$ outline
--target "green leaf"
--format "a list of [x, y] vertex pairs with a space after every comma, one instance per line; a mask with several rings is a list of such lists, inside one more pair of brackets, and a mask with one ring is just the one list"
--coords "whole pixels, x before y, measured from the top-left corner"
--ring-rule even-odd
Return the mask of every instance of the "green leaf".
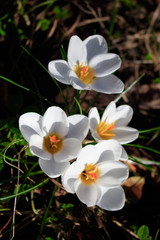
[[147, 240], [145, 239], [147, 238], [149, 234], [149, 230], [148, 226], [144, 225], [142, 225], [139, 229], [137, 233], [139, 238], [139, 239], [143, 240]]
[[153, 58], [152, 53], [147, 53], [146, 57], [145, 55], [145, 60], [152, 60]]

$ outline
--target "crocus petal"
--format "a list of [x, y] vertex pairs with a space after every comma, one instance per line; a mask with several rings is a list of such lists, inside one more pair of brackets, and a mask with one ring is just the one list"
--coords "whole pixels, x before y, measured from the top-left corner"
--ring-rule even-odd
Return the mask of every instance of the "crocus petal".
[[29, 147], [32, 154], [37, 156], [46, 160], [50, 160], [52, 157], [52, 155], [44, 150], [43, 145], [43, 138], [38, 135], [34, 134], [36, 135], [32, 135], [29, 142]]
[[96, 149], [94, 145], [88, 145], [84, 147], [83, 147], [79, 154], [78, 155], [77, 159], [75, 163], [75, 167], [80, 170], [79, 171], [79, 172], [83, 171], [84, 168], [86, 164], [91, 164], [89, 163], [95, 164], [98, 160], [98, 155]]
[[82, 145], [80, 141], [78, 139], [74, 138], [68, 138], [63, 140], [63, 147], [61, 151], [55, 154], [54, 153], [54, 158], [56, 162], [64, 162], [69, 161], [73, 159], [77, 156], [80, 151], [82, 147]]
[[119, 56], [115, 54], [109, 53], [107, 54], [102, 54], [98, 55], [91, 59], [90, 63], [89, 61], [89, 66], [94, 69], [96, 78], [97, 77], [103, 77], [112, 73], [116, 71], [116, 70], [120, 68], [121, 64], [121, 60]]
[[109, 116], [107, 120], [108, 123], [112, 123], [112, 122], [116, 121], [115, 123], [115, 127], [119, 127], [128, 125], [128, 124], [130, 121], [133, 115], [133, 109], [128, 105], [122, 105], [120, 106], [116, 109], [116, 110], [115, 114]]
[[96, 79], [92, 85], [92, 89], [98, 92], [100, 92], [108, 94], [117, 93], [121, 93], [123, 91], [124, 87], [124, 85], [122, 81], [114, 75], [113, 76], [112, 74], [107, 76], [101, 77], [97, 77]]
[[29, 142], [31, 136], [35, 134], [37, 134], [41, 136], [43, 136], [42, 129], [41, 131], [42, 116], [36, 113], [30, 112], [28, 113], [26, 113], [20, 116], [19, 121], [19, 127], [22, 134], [26, 141]]
[[118, 141], [122, 144], [125, 144], [133, 141], [138, 138], [138, 130], [134, 128], [128, 127], [117, 127], [119, 128], [115, 128], [114, 132], [115, 134], [114, 139]]
[[101, 207], [102, 209], [110, 211], [114, 211], [122, 209], [125, 203], [125, 196], [124, 191], [120, 185], [119, 187], [107, 189], [106, 190], [102, 196], [101, 200], [97, 203], [97, 206]]
[[91, 88], [91, 86], [89, 85], [85, 85], [87, 84], [82, 83], [75, 73], [74, 71], [70, 71], [70, 74], [69, 74], [71, 81], [71, 83], [73, 87], [74, 88], [78, 90], [90, 90]]
[[120, 160], [125, 161], [129, 160], [128, 159], [128, 155], [126, 151], [122, 145], [122, 153], [120, 159]]
[[96, 204], [98, 200], [99, 202], [99, 198], [101, 198], [101, 192], [99, 186], [96, 184], [92, 184], [94, 185], [88, 186], [83, 184], [79, 181], [77, 185], [75, 186], [75, 190], [77, 195], [79, 199], [89, 207], [97, 205]]
[[108, 120], [109, 116], [113, 116], [115, 114], [116, 110], [116, 105], [113, 101], [109, 103], [104, 112], [101, 119], [102, 122], [105, 121], [108, 123]]
[[100, 142], [103, 141], [99, 136], [97, 132], [98, 131], [92, 131], [91, 129], [91, 134], [93, 138], [94, 138], [96, 142]]
[[124, 163], [117, 161], [105, 161], [107, 162], [99, 163], [97, 164], [98, 168], [100, 171], [100, 179], [98, 179], [98, 183], [103, 186], [108, 187], [112, 187], [120, 185], [128, 178], [129, 172], [128, 168]]
[[92, 35], [94, 36], [90, 36], [83, 41], [86, 46], [87, 50], [87, 59], [88, 63], [94, 56], [101, 54], [107, 53], [108, 50], [107, 43], [103, 36], [99, 35]]
[[113, 161], [113, 160], [117, 161], [120, 160], [120, 157], [122, 153], [122, 147], [118, 141], [114, 140], [104, 140], [100, 142], [96, 145], [95, 146], [97, 153], [98, 151], [99, 158], [98, 162], [103, 162], [111, 160]]
[[73, 71], [75, 66], [75, 65], [79, 63], [81, 64], [81, 63], [85, 64], [86, 62], [87, 52], [86, 47], [82, 40], [77, 36], [75, 35], [76, 36], [72, 36], [69, 43], [68, 50], [68, 61], [69, 65], [72, 69]]
[[80, 140], [81, 141], [83, 141], [87, 134], [89, 130], [89, 121], [88, 117], [78, 114], [74, 115], [68, 117], [69, 126], [69, 130], [67, 135], [66, 138], [76, 138]]
[[53, 133], [57, 133], [62, 137], [64, 137], [68, 132], [69, 123], [68, 122], [67, 117], [64, 111], [59, 107], [51, 107], [49, 108], [48, 108], [43, 117], [42, 123], [43, 129], [46, 133], [46, 134]]
[[90, 109], [88, 116], [89, 120], [90, 128], [91, 131], [95, 131], [96, 128], [100, 121], [100, 119], [98, 111], [96, 107], [94, 107]]
[[64, 173], [61, 178], [62, 178], [62, 184], [66, 190], [67, 192], [71, 193], [75, 193], [75, 189], [74, 188], [75, 182], [78, 178], [79, 174], [79, 172], [77, 168], [75, 168], [75, 162], [73, 162], [67, 169]]
[[48, 68], [50, 75], [56, 79], [64, 84], [70, 84], [69, 74], [70, 70], [70, 67], [69, 67], [67, 62], [63, 60], [57, 60], [49, 62], [48, 67]]
[[51, 178], [55, 178], [58, 177], [64, 173], [67, 168], [68, 168], [70, 164], [69, 162], [59, 163], [55, 162], [53, 158], [50, 160], [49, 161], [39, 158], [39, 163], [40, 167], [45, 174]]

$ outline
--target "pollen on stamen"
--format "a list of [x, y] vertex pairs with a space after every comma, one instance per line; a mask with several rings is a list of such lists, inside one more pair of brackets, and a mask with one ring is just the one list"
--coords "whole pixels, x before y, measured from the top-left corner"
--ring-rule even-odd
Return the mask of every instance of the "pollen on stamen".
[[50, 134], [47, 136], [43, 138], [43, 146], [46, 151], [52, 154], [58, 153], [62, 148], [63, 146], [63, 140], [57, 133], [54, 133]]
[[100, 172], [97, 166], [92, 164], [88, 164], [81, 173], [80, 176], [80, 178], [83, 184], [87, 185], [91, 185], [95, 183], [96, 183], [96, 182], [98, 179], [100, 175]]
[[100, 139], [104, 140], [108, 140], [114, 137], [115, 135], [114, 130], [115, 128], [115, 124], [114, 126], [115, 121], [110, 124], [108, 124], [105, 122], [100, 121], [100, 122], [97, 127], [96, 130]]
[[93, 69], [88, 66], [86, 66], [82, 64], [77, 64], [74, 69], [74, 73], [75, 72], [77, 76], [81, 81], [82, 82], [87, 85], [91, 84], [96, 80], [95, 76], [94, 69]]

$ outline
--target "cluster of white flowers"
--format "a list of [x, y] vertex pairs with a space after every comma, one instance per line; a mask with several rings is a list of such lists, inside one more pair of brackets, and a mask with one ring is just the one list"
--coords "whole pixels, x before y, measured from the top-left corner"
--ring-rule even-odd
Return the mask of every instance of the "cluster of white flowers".
[[[127, 160], [128, 156], [121, 144], [128, 143], [135, 140], [138, 136], [138, 130], [127, 126], [131, 119], [133, 114], [132, 108], [127, 105], [122, 105], [116, 108], [115, 102], [111, 102], [106, 108], [101, 118], [101, 120], [96, 107], [91, 108], [88, 117], [83, 115], [77, 114], [67, 117], [65, 112], [59, 107], [54, 106], [47, 109], [43, 116], [36, 113], [31, 112], [23, 114], [19, 119], [19, 127], [23, 136], [29, 144], [30, 152], [39, 158], [39, 164], [44, 173], [52, 178], [61, 176], [63, 185], [67, 192], [76, 194], [80, 200], [88, 206], [98, 206], [107, 210], [119, 210], [124, 206], [125, 200], [125, 196], [124, 191], [121, 185], [128, 177], [129, 173], [127, 166], [123, 161]], [[105, 93], [121, 93], [124, 87], [122, 81], [112, 74], [116, 70], [120, 67], [121, 61], [118, 55], [107, 53], [107, 44], [104, 38], [99, 35], [94, 35], [89, 37], [83, 41], [77, 36], [73, 36], [70, 40], [68, 51], [68, 62], [61, 60], [57, 60], [49, 62], [49, 71], [51, 75], [64, 84], [70, 84], [76, 89], [91, 89]], [[93, 145], [89, 144], [82, 148], [82, 142], [87, 136], [89, 129], [97, 144]]]

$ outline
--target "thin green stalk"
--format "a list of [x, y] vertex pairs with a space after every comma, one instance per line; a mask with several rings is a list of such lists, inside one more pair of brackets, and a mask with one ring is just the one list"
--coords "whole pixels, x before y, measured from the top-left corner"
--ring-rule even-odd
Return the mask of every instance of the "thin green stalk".
[[50, 179], [48, 178], [38, 184], [24, 191], [18, 193], [17, 195], [15, 194], [8, 196], [0, 198], [0, 201], [3, 201], [11, 199], [15, 197], [16, 196], [20, 196], [30, 192], [35, 189], [40, 187], [48, 183]]
[[108, 44], [108, 49], [110, 45], [110, 37], [112, 36], [114, 28], [116, 15], [117, 15], [118, 4], [119, 0], [116, 0], [112, 14], [110, 28], [109, 26], [109, 31], [108, 35], [109, 39]]
[[[5, 77], [0, 75], [0, 78], [18, 87], [29, 92], [30, 93], [35, 95], [38, 96], [38, 94], [37, 93], [33, 91], [28, 88], [24, 87], [21, 85]], [[42, 99], [46, 101], [50, 104], [52, 104], [48, 99], [42, 96], [41, 97]]]
[[87, 90], [83, 98], [82, 99], [80, 104], [82, 105], [82, 104], [85, 100], [85, 99], [89, 92], [89, 90]]
[[148, 150], [149, 151], [159, 154], [160, 154], [160, 151], [156, 150], [155, 149], [144, 146], [136, 144], [123, 144], [126, 146], [134, 147]]
[[148, 133], [159, 130], [160, 132], [160, 126], [158, 127], [157, 127], [149, 129], [143, 130], [139, 130], [140, 135], [142, 133]]
[[64, 99], [65, 105], [66, 108], [69, 113], [68, 105], [66, 99], [60, 86], [56, 80], [56, 79], [53, 78], [49, 73], [46, 67], [35, 57], [28, 51], [25, 47], [21, 46], [24, 51], [29, 55], [43, 68], [49, 75], [51, 77], [55, 84], [58, 88], [63, 99]]
[[137, 83], [144, 77], [145, 73], [144, 73], [136, 80], [125, 90], [113, 101], [116, 103], [120, 100], [120, 97], [121, 99], [124, 94], [125, 94]]
[[89, 103], [84, 112], [86, 113], [88, 110], [93, 104], [96, 100], [97, 98], [101, 93], [99, 91], [95, 96], [90, 103], [90, 105]]
[[77, 104], [79, 108], [80, 114], [82, 115], [83, 114], [81, 106], [77, 99], [74, 97], [74, 99]]
[[37, 237], [37, 240], [40, 240], [42, 232], [44, 228], [46, 221], [46, 220], [48, 216], [49, 210], [51, 206], [52, 205], [56, 190], [57, 190], [57, 186], [55, 185], [50, 199], [46, 210], [44, 214], [40, 228], [39, 233]]

